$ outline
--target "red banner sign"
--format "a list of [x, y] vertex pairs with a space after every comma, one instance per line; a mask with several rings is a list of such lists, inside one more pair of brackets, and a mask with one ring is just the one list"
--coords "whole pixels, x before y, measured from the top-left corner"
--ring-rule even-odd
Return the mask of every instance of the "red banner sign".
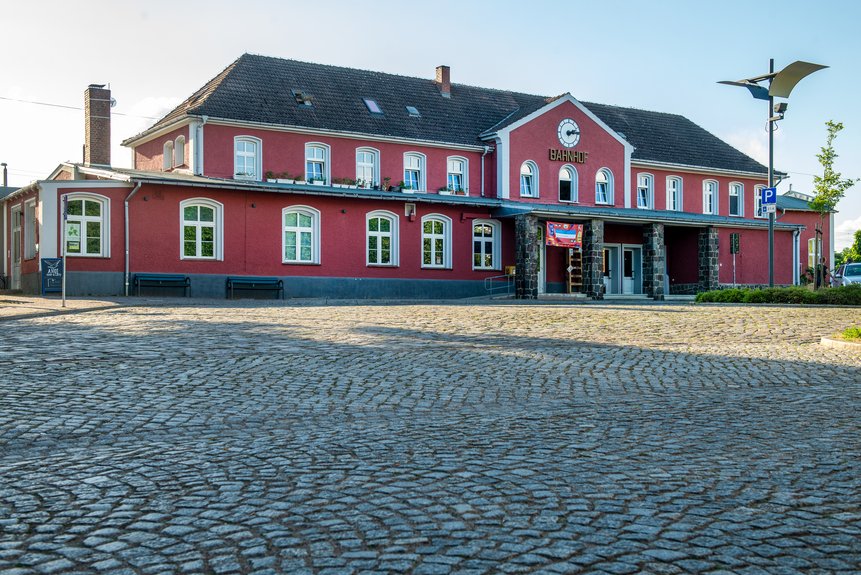
[[582, 244], [583, 230], [583, 225], [579, 224], [552, 222], [548, 221], [546, 224], [546, 245], [570, 248], [580, 248]]

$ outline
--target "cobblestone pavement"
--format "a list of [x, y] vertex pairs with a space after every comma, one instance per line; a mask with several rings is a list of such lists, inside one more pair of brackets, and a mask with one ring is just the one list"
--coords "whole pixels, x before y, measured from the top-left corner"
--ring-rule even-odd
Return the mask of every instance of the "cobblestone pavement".
[[118, 308], [78, 314], [2, 322], [0, 346], [0, 572], [142, 574], [179, 573], [460, 574], [499, 573], [860, 573], [861, 567], [861, 354], [821, 347], [818, 338], [861, 323], [861, 310], [673, 305], [294, 305], [241, 302], [233, 304]]

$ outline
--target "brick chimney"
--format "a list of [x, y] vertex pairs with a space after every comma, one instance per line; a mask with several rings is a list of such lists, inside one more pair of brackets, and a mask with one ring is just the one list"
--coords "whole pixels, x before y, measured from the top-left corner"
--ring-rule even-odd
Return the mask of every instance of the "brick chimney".
[[94, 165], [99, 166], [110, 166], [110, 148], [111, 144], [110, 131], [111, 92], [104, 85], [90, 84], [85, 92], [85, 131], [84, 162], [86, 166]]
[[436, 75], [435, 82], [437, 83], [442, 96], [447, 98], [451, 97], [450, 68], [449, 66], [442, 65], [436, 67]]

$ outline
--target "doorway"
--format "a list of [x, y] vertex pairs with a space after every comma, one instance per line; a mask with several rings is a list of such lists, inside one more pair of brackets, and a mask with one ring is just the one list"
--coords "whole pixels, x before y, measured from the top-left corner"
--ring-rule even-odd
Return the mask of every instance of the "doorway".
[[604, 293], [608, 295], [633, 295], [642, 294], [642, 246], [625, 244], [605, 244], [603, 248], [603, 273]]
[[22, 224], [23, 214], [21, 204], [11, 208], [11, 259], [10, 282], [10, 289], [16, 290], [21, 289], [21, 278], [22, 244]]

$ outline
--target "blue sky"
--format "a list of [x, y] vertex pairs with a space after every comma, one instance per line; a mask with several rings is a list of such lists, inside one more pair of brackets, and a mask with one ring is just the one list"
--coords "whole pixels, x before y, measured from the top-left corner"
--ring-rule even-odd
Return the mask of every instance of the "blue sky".
[[[87, 83], [110, 83], [117, 103], [113, 125], [114, 165], [130, 165], [130, 152], [119, 147], [119, 141], [145, 128], [157, 116], [193, 92], [242, 53], [247, 52], [431, 78], [437, 64], [451, 65], [453, 82], [549, 95], [567, 92], [582, 100], [682, 114], [760, 161], [767, 162], [766, 103], [750, 97], [746, 90], [716, 84], [718, 80], [737, 79], [767, 72], [770, 57], [778, 69], [798, 59], [831, 66], [803, 80], [791, 95], [788, 111], [775, 138], [775, 166], [792, 177], [780, 187], [811, 192], [813, 174], [822, 173], [815, 156], [825, 141], [825, 122], [831, 118], [846, 125], [836, 141], [837, 167], [845, 177], [861, 177], [861, 75], [860, 2], [840, 1], [762, 3], [758, 2], [630, 1], [441, 1], [425, 2], [373, 1], [165, 1], [131, 2], [33, 0], [4, 6], [4, 55], [0, 77], [0, 161], [9, 163], [10, 183], [16, 186], [45, 176], [62, 160], [80, 160], [83, 128], [81, 111], [16, 102], [8, 98], [80, 107]], [[861, 228], [861, 187], [851, 188], [838, 208], [838, 248], [847, 244], [853, 231]]]

